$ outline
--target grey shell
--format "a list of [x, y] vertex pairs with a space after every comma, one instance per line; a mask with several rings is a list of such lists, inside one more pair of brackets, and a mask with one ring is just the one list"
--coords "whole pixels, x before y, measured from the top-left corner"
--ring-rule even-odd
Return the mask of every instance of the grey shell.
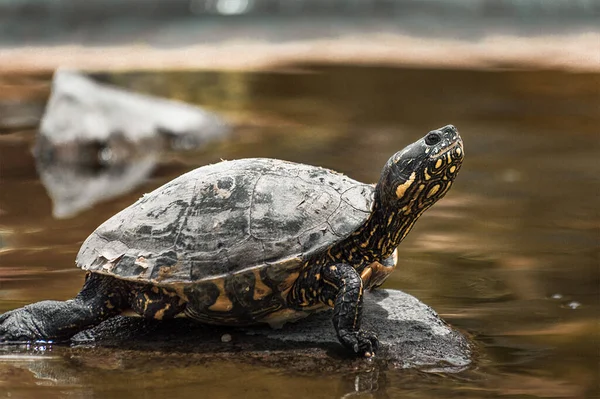
[[277, 267], [288, 268], [291, 264], [300, 264], [307, 254], [322, 250], [347, 237], [368, 218], [373, 200], [373, 186], [361, 183], [328, 169], [270, 159], [244, 159], [235, 161], [226, 161], [196, 169], [173, 180], [143, 197], [105, 222], [86, 239], [77, 256], [77, 265], [83, 269], [131, 280], [165, 284], [174, 283], [194, 283], [256, 268]]

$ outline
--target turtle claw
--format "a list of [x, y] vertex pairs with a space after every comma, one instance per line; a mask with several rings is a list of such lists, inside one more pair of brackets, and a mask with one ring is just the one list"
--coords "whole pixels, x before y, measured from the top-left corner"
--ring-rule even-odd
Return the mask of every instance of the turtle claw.
[[353, 331], [355, 332], [343, 330], [338, 333], [340, 341], [343, 345], [351, 350], [358, 355], [370, 358], [374, 356], [379, 346], [379, 341], [376, 334], [372, 332], [363, 330]]

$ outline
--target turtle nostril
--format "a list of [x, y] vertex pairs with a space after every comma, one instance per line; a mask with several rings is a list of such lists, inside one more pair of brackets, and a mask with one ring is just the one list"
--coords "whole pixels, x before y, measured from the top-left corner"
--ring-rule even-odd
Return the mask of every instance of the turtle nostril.
[[438, 133], [432, 132], [431, 132], [425, 137], [425, 141], [427, 145], [434, 145], [440, 142], [441, 141], [441, 137]]

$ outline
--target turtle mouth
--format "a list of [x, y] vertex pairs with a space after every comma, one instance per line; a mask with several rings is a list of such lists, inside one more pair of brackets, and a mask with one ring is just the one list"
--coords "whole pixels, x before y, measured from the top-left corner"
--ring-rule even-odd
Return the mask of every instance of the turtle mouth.
[[458, 139], [438, 153], [431, 156], [430, 159], [434, 160], [439, 158], [445, 155], [457, 147], [460, 147], [462, 153], [464, 153], [462, 140], [459, 137]]

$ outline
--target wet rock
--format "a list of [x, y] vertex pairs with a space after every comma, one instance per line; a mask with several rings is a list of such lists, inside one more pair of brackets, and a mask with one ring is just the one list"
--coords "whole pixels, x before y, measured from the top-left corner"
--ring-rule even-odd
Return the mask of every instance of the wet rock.
[[[354, 370], [371, 367], [368, 359], [352, 357], [339, 343], [331, 322], [331, 312], [323, 312], [296, 323], [289, 323], [279, 330], [265, 327], [251, 328], [231, 328], [207, 326], [183, 318], [162, 322], [145, 320], [138, 318], [115, 317], [94, 328], [77, 334], [72, 340], [74, 346], [91, 345], [96, 348], [107, 347], [123, 349], [142, 349], [175, 353], [183, 353], [190, 356], [215, 360], [233, 358], [238, 361], [253, 362], [300, 371], [314, 371], [315, 367], [332, 371]], [[365, 315], [363, 321], [364, 327], [377, 331], [382, 346], [374, 361], [395, 368], [416, 368], [427, 370], [455, 372], [465, 369], [471, 362], [471, 348], [467, 339], [460, 333], [449, 326], [429, 307], [412, 296], [397, 290], [378, 290], [365, 296]], [[232, 339], [225, 343], [221, 338], [228, 334]]]
[[[136, 145], [163, 137], [170, 140], [178, 147], [192, 148], [221, 137], [229, 131], [223, 120], [214, 114], [197, 107], [181, 102], [144, 95], [98, 83], [83, 75], [74, 71], [58, 70], [54, 76], [50, 98], [40, 125], [40, 140], [47, 146], [57, 146], [91, 142], [103, 144], [113, 140], [125, 147], [125, 143]], [[104, 146], [102, 156], [106, 161], [113, 157], [117, 157], [124, 149], [114, 149]]]

